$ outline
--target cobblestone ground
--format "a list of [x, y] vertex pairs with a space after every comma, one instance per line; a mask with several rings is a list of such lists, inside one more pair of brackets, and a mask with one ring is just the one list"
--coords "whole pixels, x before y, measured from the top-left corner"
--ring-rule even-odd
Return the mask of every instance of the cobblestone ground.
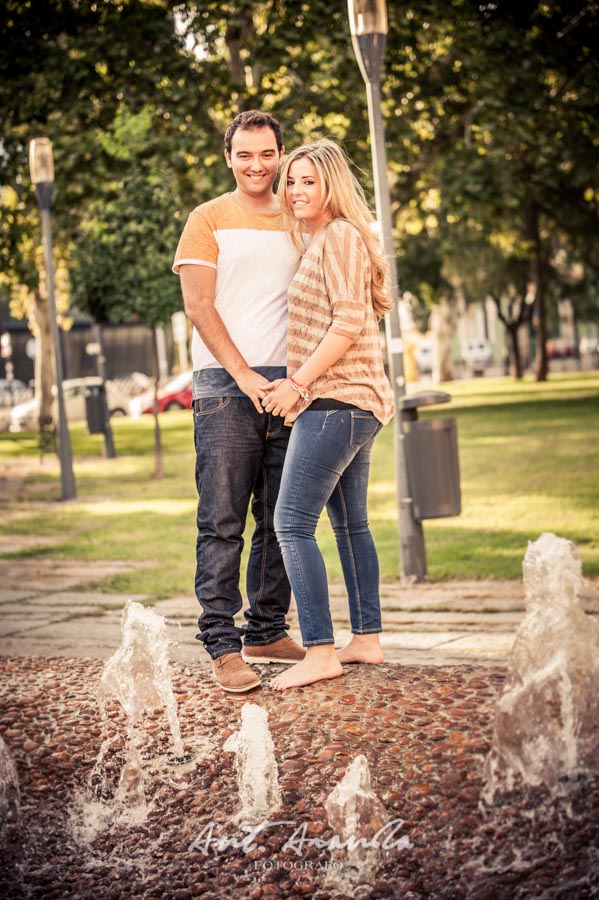
[[[10, 825], [0, 859], [0, 895], [11, 900], [77, 898], [81, 900], [224, 898], [317, 898], [471, 898], [475, 900], [526, 898], [586, 898], [599, 896], [599, 777], [562, 785], [557, 796], [541, 790], [502, 794], [492, 808], [480, 801], [483, 761], [490, 746], [494, 706], [505, 675], [502, 668], [410, 666], [348, 667], [344, 677], [280, 695], [265, 688], [241, 697], [226, 696], [215, 688], [205, 664], [171, 666], [185, 751], [195, 755], [189, 764], [170, 765], [168, 727], [162, 712], [145, 717], [138, 731], [145, 786], [139, 773], [130, 779], [127, 805], [142, 790], [149, 808], [144, 822], [120, 820], [114, 801], [126, 747], [126, 723], [116, 704], [108, 705], [103, 720], [97, 694], [102, 660], [0, 657], [0, 733], [16, 759], [21, 791], [21, 821]], [[385, 852], [379, 870], [362, 886], [340, 892], [328, 881], [332, 871], [324, 800], [359, 753], [369, 761], [373, 787], [404, 843]], [[265, 827], [255, 838], [256, 848], [247, 852], [239, 844], [245, 834], [234, 818], [239, 802], [233, 754], [222, 751], [226, 738], [239, 728], [242, 705], [249, 700], [267, 709], [279, 770], [284, 807], [271, 817], [282, 824]], [[283, 849], [298, 828], [306, 841]], [[264, 683], [276, 667], [261, 667]], [[98, 754], [106, 739], [104, 759], [98, 764]]]

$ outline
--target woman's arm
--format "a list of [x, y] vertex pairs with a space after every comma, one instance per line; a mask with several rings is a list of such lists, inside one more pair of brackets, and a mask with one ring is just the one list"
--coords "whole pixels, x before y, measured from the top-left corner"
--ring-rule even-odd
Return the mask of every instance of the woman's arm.
[[[291, 375], [298, 384], [307, 388], [343, 357], [362, 332], [366, 312], [364, 295], [365, 273], [368, 260], [366, 249], [356, 228], [348, 223], [340, 221], [331, 225], [325, 233], [322, 264], [322, 282], [327, 295], [332, 315], [332, 320], [326, 333], [310, 357]], [[285, 381], [271, 391], [268, 397], [262, 402], [265, 409], [276, 414], [285, 415], [298, 403], [299, 395], [289, 382]]]
[[[339, 360], [354, 342], [351, 338], [328, 331], [312, 354], [292, 376], [297, 383], [306, 388]], [[262, 402], [265, 410], [274, 414], [285, 416], [295, 405], [299, 399], [299, 395], [286, 378], [277, 385]]]

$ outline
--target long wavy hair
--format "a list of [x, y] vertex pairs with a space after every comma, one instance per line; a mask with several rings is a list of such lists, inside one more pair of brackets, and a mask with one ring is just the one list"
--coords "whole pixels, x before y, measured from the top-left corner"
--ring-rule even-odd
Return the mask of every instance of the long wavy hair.
[[287, 196], [287, 184], [289, 169], [292, 163], [301, 158], [307, 158], [313, 163], [324, 192], [323, 210], [330, 212], [333, 219], [345, 219], [358, 229], [366, 248], [371, 262], [371, 295], [375, 314], [380, 317], [392, 308], [393, 303], [389, 288], [389, 267], [379, 240], [371, 228], [375, 219], [366, 201], [363, 189], [351, 170], [349, 160], [342, 148], [330, 140], [321, 139], [314, 142], [300, 146], [283, 159], [277, 193], [281, 209], [289, 221], [292, 239], [301, 253], [305, 252], [305, 245], [302, 235], [302, 223], [295, 218]]

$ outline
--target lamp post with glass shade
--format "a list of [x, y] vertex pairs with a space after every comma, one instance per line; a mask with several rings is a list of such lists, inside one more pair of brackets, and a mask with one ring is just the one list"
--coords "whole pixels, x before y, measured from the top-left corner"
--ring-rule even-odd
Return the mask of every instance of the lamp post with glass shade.
[[50, 214], [51, 202], [54, 180], [54, 168], [51, 141], [46, 138], [37, 138], [30, 142], [29, 159], [31, 178], [35, 187], [36, 197], [41, 213], [42, 232], [47, 282], [48, 304], [54, 355], [58, 412], [58, 450], [61, 472], [61, 500], [68, 500], [76, 497], [76, 487], [72, 463], [72, 452], [64, 402], [62, 357], [56, 313], [56, 306], [54, 288], [54, 269]]
[[366, 86], [375, 195], [377, 216], [382, 230], [383, 244], [390, 268], [393, 309], [384, 317], [389, 371], [397, 411], [395, 419], [395, 456], [397, 485], [399, 504], [399, 528], [402, 576], [414, 580], [423, 580], [426, 575], [426, 559], [422, 523], [415, 518], [407, 471], [401, 399], [405, 394], [405, 382], [403, 362], [403, 349], [399, 313], [399, 299], [397, 269], [393, 244], [384, 131], [381, 108], [380, 82], [388, 29], [386, 0], [348, 0], [350, 26], [354, 51]]

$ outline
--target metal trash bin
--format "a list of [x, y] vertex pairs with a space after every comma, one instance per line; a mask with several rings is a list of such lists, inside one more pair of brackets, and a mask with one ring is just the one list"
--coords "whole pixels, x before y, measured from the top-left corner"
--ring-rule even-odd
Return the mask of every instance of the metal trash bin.
[[418, 409], [451, 401], [450, 395], [441, 391], [424, 391], [417, 394], [403, 397], [400, 404], [407, 473], [415, 518], [419, 520], [455, 516], [461, 513], [461, 499], [459, 465], [457, 442], [457, 424], [455, 418], [418, 420]]
[[91, 434], [101, 434], [105, 432], [105, 397], [103, 384], [95, 384], [86, 386], [85, 403], [86, 415], [88, 431]]

